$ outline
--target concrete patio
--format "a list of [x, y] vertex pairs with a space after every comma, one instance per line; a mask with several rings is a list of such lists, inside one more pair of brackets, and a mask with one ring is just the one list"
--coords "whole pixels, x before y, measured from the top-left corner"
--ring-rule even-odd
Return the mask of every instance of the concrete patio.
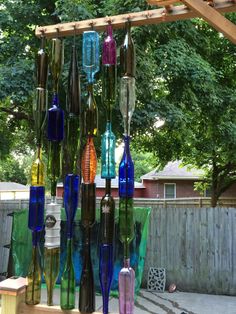
[[[135, 314], [197, 314], [236, 314], [236, 297], [228, 296], [212, 295], [192, 293], [179, 292], [171, 293], [166, 292], [164, 293], [153, 293], [142, 289], [140, 292], [135, 304]], [[112, 297], [110, 301], [110, 306], [109, 310], [112, 312], [118, 313], [118, 299]], [[101, 296], [96, 296], [96, 311], [102, 311], [102, 300]], [[55, 305], [59, 305], [59, 298], [60, 292], [58, 288], [55, 292]], [[44, 288], [42, 291], [42, 303], [46, 303], [46, 291]], [[78, 294], [77, 292], [76, 307], [78, 306]]]

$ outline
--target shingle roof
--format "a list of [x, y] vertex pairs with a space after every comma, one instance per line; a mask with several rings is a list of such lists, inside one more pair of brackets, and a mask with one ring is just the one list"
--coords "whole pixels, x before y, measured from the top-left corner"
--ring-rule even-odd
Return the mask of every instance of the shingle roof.
[[28, 191], [29, 189], [29, 187], [28, 186], [13, 182], [0, 182], [0, 191]]
[[198, 179], [202, 176], [203, 172], [203, 171], [198, 169], [192, 168], [191, 169], [187, 166], [181, 166], [181, 161], [173, 161], [175, 162], [170, 162], [165, 166], [163, 170], [159, 171], [155, 169], [141, 177], [142, 180], [148, 180], [169, 179], [178, 179], [176, 180], [183, 179]]
[[[105, 188], [105, 179], [102, 179], [100, 175], [96, 175], [95, 179], [96, 187], [99, 188]], [[118, 178], [117, 176], [116, 178], [112, 179], [111, 182], [111, 187], [114, 188], [118, 188], [118, 183], [119, 185]], [[135, 188], [145, 188], [143, 184], [138, 182], [135, 182]], [[62, 183], [58, 183], [58, 184], [56, 185], [60, 187], [64, 185]]]

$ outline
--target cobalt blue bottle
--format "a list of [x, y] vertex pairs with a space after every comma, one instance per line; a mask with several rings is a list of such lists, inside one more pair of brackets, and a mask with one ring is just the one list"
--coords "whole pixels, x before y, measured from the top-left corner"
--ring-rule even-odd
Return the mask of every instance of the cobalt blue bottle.
[[125, 143], [124, 151], [119, 167], [119, 197], [133, 197], [134, 193], [134, 165], [133, 161], [131, 157], [129, 143], [130, 145], [130, 137], [128, 136], [124, 136], [124, 145]]
[[40, 231], [43, 229], [44, 223], [44, 212], [45, 192], [45, 188], [42, 186], [31, 186], [30, 189], [30, 199], [29, 206], [28, 227], [33, 231]]
[[47, 137], [49, 141], [55, 141], [59, 142], [63, 140], [64, 136], [64, 112], [59, 106], [59, 102], [58, 95], [55, 93], [53, 96], [52, 106], [48, 111], [48, 120]]

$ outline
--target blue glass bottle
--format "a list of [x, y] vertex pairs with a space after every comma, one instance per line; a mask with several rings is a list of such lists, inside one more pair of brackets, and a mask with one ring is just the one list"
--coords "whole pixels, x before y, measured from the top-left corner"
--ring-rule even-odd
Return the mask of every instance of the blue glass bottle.
[[94, 82], [94, 78], [95, 74], [99, 71], [99, 36], [97, 32], [95, 31], [87, 31], [83, 33], [83, 46], [82, 57], [83, 69], [87, 76], [87, 80], [89, 84], [95, 83]]
[[107, 179], [111, 179], [116, 177], [115, 166], [115, 147], [116, 139], [114, 134], [112, 131], [110, 122], [108, 122], [106, 126], [106, 130], [105, 132], [102, 136], [102, 151], [101, 162], [102, 166], [101, 173], [101, 177]]
[[48, 111], [48, 120], [47, 133], [47, 137], [49, 141], [57, 141], [59, 142], [63, 140], [64, 136], [64, 112], [59, 106], [59, 101], [58, 96], [55, 92], [53, 96], [52, 106]]
[[28, 220], [28, 227], [33, 231], [39, 231], [43, 229], [44, 223], [44, 213], [45, 193], [45, 188], [42, 186], [31, 186], [30, 189], [29, 213]]
[[109, 294], [111, 286], [113, 274], [113, 245], [111, 244], [101, 244], [100, 246], [100, 250], [99, 271], [99, 277], [101, 286], [103, 301], [103, 314], [108, 314]]
[[73, 232], [72, 228], [74, 219], [78, 204], [79, 190], [79, 176], [72, 174], [68, 174], [66, 177], [65, 181], [64, 194], [64, 198], [65, 208], [67, 219], [67, 236], [68, 238], [72, 238]]
[[123, 198], [124, 197], [129, 197], [129, 198], [133, 197], [134, 191], [134, 165], [133, 161], [131, 157], [129, 143], [130, 145], [130, 137], [128, 136], [124, 136], [124, 142], [125, 146], [124, 147], [124, 151], [119, 167], [119, 197]]

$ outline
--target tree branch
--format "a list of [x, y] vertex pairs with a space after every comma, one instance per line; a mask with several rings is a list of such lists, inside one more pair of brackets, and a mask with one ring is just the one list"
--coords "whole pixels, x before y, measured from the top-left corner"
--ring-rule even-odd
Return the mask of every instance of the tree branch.
[[33, 121], [33, 118], [31, 117], [27, 114], [23, 112], [20, 112], [12, 110], [8, 108], [6, 108], [0, 107], [0, 109], [1, 111], [9, 114], [14, 116], [17, 120], [22, 120]]

